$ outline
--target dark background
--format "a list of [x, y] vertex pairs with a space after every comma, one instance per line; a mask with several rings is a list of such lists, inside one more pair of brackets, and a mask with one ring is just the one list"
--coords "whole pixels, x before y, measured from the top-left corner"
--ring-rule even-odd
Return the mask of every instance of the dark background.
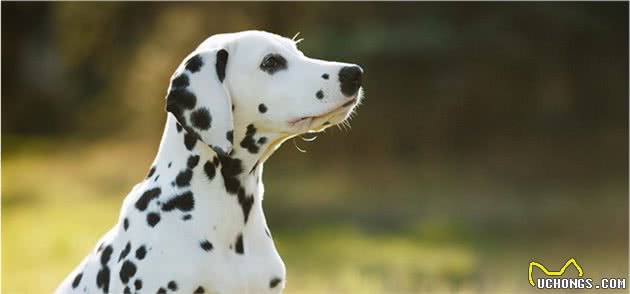
[[[289, 37], [301, 31], [300, 49], [309, 57], [357, 63], [364, 67], [366, 97], [348, 131], [334, 129], [318, 136], [316, 142], [290, 141], [265, 165], [266, 214], [289, 273], [288, 293], [473, 292], [522, 292], [528, 287], [525, 269], [532, 259], [546, 264], [550, 270], [561, 267], [569, 257], [575, 257], [589, 276], [628, 276], [628, 3], [309, 3], [2, 3], [2, 9], [2, 156], [3, 290], [15, 293], [50, 291], [96, 242], [96, 238], [114, 223], [121, 200], [133, 184], [142, 178], [156, 153], [165, 118], [164, 101], [168, 80], [182, 59], [211, 34], [252, 29], [266, 30]], [[33, 249], [28, 237], [53, 230]], [[42, 268], [29, 264], [41, 256], [52, 262]], [[21, 283], [34, 274], [43, 281], [40, 285]], [[323, 240], [339, 240], [333, 246]], [[294, 145], [309, 152], [300, 153]]]

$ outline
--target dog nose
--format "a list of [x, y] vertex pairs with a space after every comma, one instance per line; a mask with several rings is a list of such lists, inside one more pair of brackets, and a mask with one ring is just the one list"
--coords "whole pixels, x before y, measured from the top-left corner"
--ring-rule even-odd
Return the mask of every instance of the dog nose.
[[355, 65], [353, 66], [346, 66], [342, 68], [339, 72], [339, 79], [340, 83], [341, 91], [345, 96], [352, 96], [356, 94], [362, 83], [362, 75], [363, 71], [361, 67]]

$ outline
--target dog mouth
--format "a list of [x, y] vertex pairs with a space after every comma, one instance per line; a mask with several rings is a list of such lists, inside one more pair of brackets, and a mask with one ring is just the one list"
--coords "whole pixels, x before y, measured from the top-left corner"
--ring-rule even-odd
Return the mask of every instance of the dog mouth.
[[300, 123], [307, 121], [310, 123], [314, 122], [318, 120], [323, 120], [323, 125], [329, 125], [332, 123], [326, 119], [332, 117], [343, 112], [347, 111], [347, 108], [354, 106], [357, 102], [359, 98], [355, 97], [350, 100], [344, 103], [340, 106], [335, 108], [332, 110], [322, 114], [311, 116], [307, 116], [296, 119], [289, 121], [290, 126], [294, 126]]

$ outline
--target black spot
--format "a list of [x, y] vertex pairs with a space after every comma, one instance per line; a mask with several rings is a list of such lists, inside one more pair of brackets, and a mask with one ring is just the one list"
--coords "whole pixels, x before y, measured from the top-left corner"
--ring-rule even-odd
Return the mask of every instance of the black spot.
[[243, 171], [242, 162], [240, 159], [236, 159], [228, 156], [218, 156], [221, 163], [221, 173], [224, 179], [224, 184], [227, 192], [233, 194], [237, 194], [240, 187], [240, 181], [238, 177]]
[[172, 80], [172, 87], [179, 88], [184, 88], [189, 86], [189, 77], [185, 74], [180, 74], [179, 76]]
[[123, 227], [126, 232], [129, 226], [129, 222], [127, 218], [124, 218], [123, 223]]
[[145, 246], [143, 245], [136, 250], [135, 255], [138, 260], [143, 260], [146, 255], [147, 252]]
[[213, 158], [213, 162], [216, 168], [217, 167], [218, 167], [220, 163], [219, 157], [218, 156], [214, 156]]
[[158, 187], [145, 191], [137, 201], [135, 204], [135, 206], [138, 210], [143, 211], [148, 207], [149, 202], [155, 198], [157, 198], [161, 193], [161, 189]]
[[256, 130], [255, 125], [251, 124], [247, 126], [247, 129], [246, 134], [242, 141], [241, 140], [240, 146], [247, 149], [249, 152], [253, 154], [258, 153], [259, 149], [259, 147], [254, 139], [254, 135], [256, 134]]
[[78, 287], [81, 281], [83, 275], [82, 271], [81, 273], [77, 274], [73, 280], [72, 285], [72, 287], [73, 289]]
[[187, 214], [183, 216], [182, 219], [182, 220], [186, 221], [191, 219], [193, 217], [189, 214]]
[[258, 109], [260, 113], [265, 113], [267, 111], [267, 107], [263, 104], [259, 104]]
[[137, 269], [134, 263], [128, 260], [125, 260], [120, 270], [119, 274], [121, 281], [125, 284], [129, 283], [129, 279], [135, 275]]
[[189, 169], [193, 169], [194, 168], [198, 165], [200, 157], [199, 155], [192, 155], [188, 158], [187, 163], [187, 165]]
[[269, 284], [270, 289], [271, 288], [275, 288], [281, 281], [281, 279], [279, 278], [272, 278]]
[[101, 251], [103, 248], [104, 243], [100, 243], [98, 247], [97, 248], [97, 253]]
[[227, 132], [226, 133], [226, 139], [231, 143], [233, 143], [233, 131], [231, 130]]
[[156, 171], [156, 167], [154, 166], [152, 166], [146, 177], [146, 178], [150, 178], [154, 173]]
[[127, 285], [124, 289], [124, 294], [131, 294], [131, 291], [129, 287]]
[[188, 169], [185, 170], [180, 172], [176, 177], [175, 182], [178, 185], [176, 186], [182, 187], [189, 186], [192, 178], [193, 174], [192, 170]]
[[170, 290], [175, 291], [178, 289], [177, 285], [175, 281], [170, 281], [167, 286]]
[[187, 132], [184, 136], [184, 143], [187, 149], [192, 151], [194, 147], [196, 142], [197, 142], [197, 138], [196, 134], [190, 133], [192, 132]]
[[170, 168], [172, 166], [172, 162], [169, 162], [168, 164], [168, 168]]
[[158, 213], [152, 212], [147, 215], [147, 223], [152, 227], [154, 227], [160, 220], [160, 216]]
[[247, 196], [244, 189], [242, 187], [238, 192], [238, 201], [242, 208], [242, 209], [244, 216], [244, 222], [247, 223], [249, 214], [254, 201], [253, 195], [249, 195]]
[[211, 122], [212, 120], [209, 111], [205, 108], [199, 108], [191, 113], [190, 115], [190, 119], [193, 126], [197, 128], [202, 130], [206, 130], [210, 128], [211, 126]]
[[203, 240], [205, 241], [200, 242], [200, 245], [203, 250], [208, 251], [209, 251], [213, 249], [213, 245], [207, 240]]
[[194, 199], [192, 191], [188, 191], [176, 196], [167, 201], [162, 207], [162, 211], [170, 211], [176, 208], [182, 211], [191, 211], [194, 207]]
[[182, 131], [183, 127], [177, 122], [176, 123], [176, 128], [178, 133]]
[[247, 126], [246, 135], [251, 135], [251, 136], [255, 135], [256, 131], [256, 129], [254, 125], [252, 124], [250, 124]]
[[201, 294], [205, 293], [205, 289], [201, 286], [199, 286], [194, 292], [193, 294]]
[[174, 114], [180, 123], [183, 122], [182, 117], [184, 109], [192, 109], [195, 107], [197, 100], [196, 96], [191, 92], [184, 88], [174, 88], [168, 93], [167, 97], [167, 101], [166, 110]]
[[316, 92], [316, 95], [317, 99], [321, 99], [320, 100], [324, 98], [324, 94], [322, 90], [320, 90]]
[[216, 174], [216, 170], [215, 166], [212, 162], [208, 160], [204, 165], [204, 171], [209, 180], [213, 180]]
[[154, 180], [154, 182], [158, 182], [156, 181], [158, 180], [160, 175], [158, 174]]
[[136, 279], [134, 283], [135, 289], [138, 290], [142, 289], [143, 284], [141, 279]]
[[104, 294], [105, 293], [109, 292], [110, 272], [109, 268], [107, 266], [113, 252], [113, 249], [111, 245], [107, 245], [103, 250], [101, 254], [100, 260], [101, 264], [101, 268], [97, 274], [96, 279], [96, 283], [98, 288], [103, 289]]
[[222, 49], [217, 52], [216, 61], [216, 72], [220, 82], [224, 82], [226, 72], [225, 72], [229, 54], [226, 50]]
[[265, 233], [270, 239], [272, 237], [268, 229], [269, 228], [265, 228]]
[[164, 294], [168, 293], [166, 291], [166, 289], [165, 289], [161, 287], [161, 289], [160, 287], [156, 293], [159, 294]]
[[237, 237], [235, 245], [235, 252], [238, 254], [244, 254], [243, 242], [243, 238], [242, 234], [239, 234]]
[[101, 265], [106, 266], [110, 259], [113, 252], [113, 249], [111, 245], [107, 245], [101, 254], [100, 260], [101, 264]]
[[260, 137], [258, 140], [258, 144], [261, 145], [265, 144], [267, 142], [267, 138], [265, 137]]
[[130, 242], [128, 242], [125, 247], [123, 251], [122, 250], [118, 260], [119, 262], [128, 255], [131, 250], [131, 246]]
[[104, 294], [109, 292], [110, 272], [108, 267], [104, 267], [102, 268], [101, 268], [97, 275], [96, 279], [96, 283], [98, 288], [103, 290]]
[[325, 80], [329, 79], [329, 75], [328, 74], [324, 74], [321, 76], [323, 79], [327, 79]]
[[194, 55], [196, 56], [191, 57], [186, 63], [185, 69], [190, 71], [190, 72], [194, 73], [200, 70], [201, 66], [203, 66], [203, 61], [199, 55]]

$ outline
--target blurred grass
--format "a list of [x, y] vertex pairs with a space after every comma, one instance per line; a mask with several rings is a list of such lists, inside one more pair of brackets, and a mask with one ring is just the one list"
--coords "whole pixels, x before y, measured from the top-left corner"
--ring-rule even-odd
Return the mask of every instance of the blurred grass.
[[[266, 196], [265, 209], [276, 244], [288, 268], [286, 293], [522, 293], [532, 291], [527, 283], [527, 267], [530, 260], [546, 262], [549, 268], [560, 266], [568, 256], [575, 256], [589, 276], [627, 276], [627, 205], [619, 206], [620, 185], [614, 181], [597, 186], [592, 191], [542, 190], [529, 191], [504, 185], [480, 173], [458, 172], [444, 164], [424, 162], [388, 164], [371, 161], [375, 166], [344, 165], [343, 161], [310, 162], [303, 160], [285, 160], [294, 150], [284, 147], [265, 169]], [[49, 293], [84, 256], [116, 221], [122, 199], [135, 182], [142, 178], [154, 155], [156, 142], [123, 139], [94, 142], [57, 141], [44, 138], [9, 138], [3, 147], [2, 202], [2, 293]], [[597, 197], [585, 197], [583, 193], [595, 193]]]
[[[323, 135], [314, 143], [296, 142], [310, 153], [298, 153], [290, 142], [265, 166], [266, 200], [264, 204], [268, 222], [288, 269], [287, 293], [522, 293], [530, 291], [526, 268], [531, 259], [557, 269], [570, 257], [576, 258], [588, 276], [627, 276], [628, 246], [628, 3], [546, 3], [447, 5], [432, 3], [245, 3], [3, 3], [3, 58], [2, 101], [2, 293], [49, 293], [115, 222], [122, 199], [136, 182], [143, 178], [155, 153], [164, 117], [165, 84], [182, 57], [210, 34], [260, 28], [290, 37], [299, 31], [306, 40], [299, 47], [310, 57], [358, 63], [367, 71], [363, 81], [368, 94], [350, 133], [341, 136]], [[349, 10], [362, 17], [348, 17]]]

